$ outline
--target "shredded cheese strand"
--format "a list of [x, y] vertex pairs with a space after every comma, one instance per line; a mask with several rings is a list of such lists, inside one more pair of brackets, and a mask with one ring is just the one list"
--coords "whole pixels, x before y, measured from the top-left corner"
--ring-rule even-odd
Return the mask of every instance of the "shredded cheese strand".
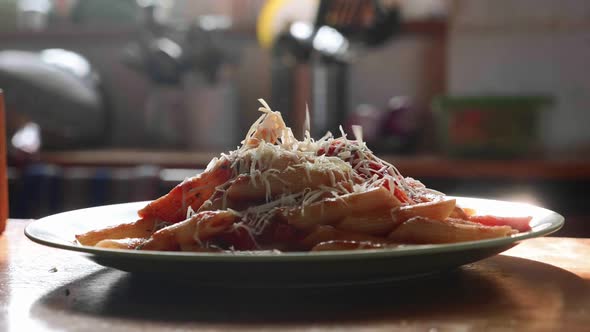
[[[291, 129], [287, 127], [280, 112], [274, 112], [263, 99], [259, 99], [261, 116], [250, 127], [240, 147], [211, 161], [207, 167], [208, 171], [217, 165], [219, 160], [228, 160], [233, 173], [229, 181], [217, 187], [214, 196], [222, 198], [222, 208], [227, 209], [227, 190], [238, 177], [248, 176], [254, 187], [262, 186], [265, 190], [265, 203], [234, 212], [241, 217], [241, 222], [233, 226], [246, 229], [254, 240], [283, 210], [300, 207], [303, 214], [306, 207], [328, 198], [339, 199], [343, 196], [385, 186], [394, 196], [397, 188], [411, 199], [423, 194], [436, 195], [440, 193], [427, 189], [419, 182], [411, 178], [405, 179], [393, 165], [375, 156], [363, 140], [362, 127], [353, 125], [354, 140], [349, 139], [340, 125], [341, 136], [336, 138], [329, 132], [316, 141], [310, 135], [309, 110], [306, 106], [306, 115], [303, 141], [296, 140]], [[272, 193], [270, 180], [275, 179], [287, 184], [281, 177], [281, 170], [273, 167], [280, 160], [288, 160], [289, 164], [283, 169], [290, 171], [302, 168], [308, 181], [312, 182], [312, 172], [324, 173], [329, 179], [329, 185], [321, 185], [316, 189], [307, 188], [300, 192], [294, 193], [288, 192]], [[191, 207], [187, 208], [187, 219], [195, 214]], [[211, 199], [204, 204], [212, 205]]]

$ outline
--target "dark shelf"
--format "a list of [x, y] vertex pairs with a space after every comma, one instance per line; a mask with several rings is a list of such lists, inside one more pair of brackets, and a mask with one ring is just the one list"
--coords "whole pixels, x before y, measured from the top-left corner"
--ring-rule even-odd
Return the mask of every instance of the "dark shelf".
[[[523, 179], [527, 178], [565, 180], [572, 179], [590, 179], [590, 159], [584, 160], [546, 160], [542, 159], [512, 160], [473, 160], [451, 159], [444, 157], [429, 155], [412, 157], [391, 155], [383, 155], [382, 158], [395, 165], [404, 176], [438, 178], [490, 178]], [[116, 150], [96, 150], [61, 152], [46, 152], [41, 155], [41, 162], [63, 166], [100, 166], [123, 167], [142, 165], [154, 165], [171, 168], [204, 168], [212, 158], [220, 154], [216, 152], [156, 151], [152, 150], [130, 150], [118, 149]]]
[[[96, 26], [70, 25], [50, 28], [39, 31], [0, 31], [0, 41], [5, 40], [21, 40], [25, 38], [29, 41], [33, 41], [43, 39], [76, 39], [81, 38], [100, 39], [119, 38], [123, 37], [128, 38], [132, 36], [137, 32], [137, 28], [131, 25], [119, 26]], [[401, 30], [404, 34], [411, 34], [438, 37], [446, 35], [447, 29], [447, 22], [443, 19], [428, 19], [426, 20], [415, 20], [402, 23]], [[235, 27], [227, 32], [231, 35], [253, 38], [256, 34], [255, 26], [248, 26], [240, 25]]]

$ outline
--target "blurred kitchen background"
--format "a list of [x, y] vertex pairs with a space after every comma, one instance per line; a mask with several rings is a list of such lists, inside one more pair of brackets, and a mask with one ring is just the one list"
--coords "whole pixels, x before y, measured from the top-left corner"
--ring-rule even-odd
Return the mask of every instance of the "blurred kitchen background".
[[590, 237], [588, 192], [590, 181], [590, 2], [582, 0], [269, 0], [1, 0], [0, 5], [0, 86], [6, 97], [9, 152], [10, 217], [33, 218], [76, 208], [157, 198], [180, 181], [202, 169], [215, 154], [236, 147], [258, 115], [258, 98], [264, 98], [276, 110], [281, 110], [298, 135], [303, 131], [306, 104], [312, 114], [311, 129], [316, 137], [325, 130], [337, 131], [340, 123], [349, 134], [351, 124], [362, 124], [368, 145], [404, 173], [448, 194], [504, 199], [534, 203], [566, 215], [566, 227], [557, 234]]

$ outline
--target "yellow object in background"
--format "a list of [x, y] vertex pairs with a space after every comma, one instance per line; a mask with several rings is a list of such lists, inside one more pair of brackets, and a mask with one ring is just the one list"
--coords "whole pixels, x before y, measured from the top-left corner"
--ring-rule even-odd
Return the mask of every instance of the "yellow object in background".
[[271, 48], [277, 35], [281, 33], [284, 29], [288, 28], [291, 23], [296, 22], [301, 22], [312, 23], [315, 19], [319, 4], [319, 0], [269, 0], [264, 4], [257, 21], [257, 37], [261, 46], [265, 48]]

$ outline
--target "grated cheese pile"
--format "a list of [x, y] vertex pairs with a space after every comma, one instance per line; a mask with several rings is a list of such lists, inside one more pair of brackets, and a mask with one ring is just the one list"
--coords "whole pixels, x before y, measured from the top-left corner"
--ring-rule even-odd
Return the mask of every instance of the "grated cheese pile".
[[[229, 160], [232, 173], [230, 180], [216, 188], [216, 193], [202, 205], [207, 208], [213, 204], [212, 199], [222, 197], [221, 209], [228, 209], [227, 200], [228, 189], [240, 177], [246, 177], [255, 187], [260, 186], [266, 190], [265, 201], [258, 205], [248, 207], [240, 211], [236, 211], [241, 217], [241, 222], [233, 226], [245, 229], [253, 236], [260, 235], [273, 220], [274, 216], [288, 208], [301, 207], [304, 211], [307, 206], [325, 199], [336, 199], [348, 194], [361, 192], [377, 187], [387, 187], [394, 195], [401, 191], [410, 203], [425, 195], [436, 195], [437, 193], [426, 188], [419, 182], [410, 178], [404, 178], [394, 166], [375, 156], [362, 139], [362, 128], [353, 126], [354, 140], [348, 139], [341, 127], [341, 137], [335, 137], [329, 132], [318, 140], [311, 138], [309, 131], [309, 113], [306, 118], [307, 129], [302, 140], [297, 140], [293, 134], [291, 128], [287, 127], [280, 112], [274, 112], [263, 99], [258, 99], [262, 105], [258, 110], [263, 113], [250, 128], [241, 144], [237, 149], [212, 160], [206, 169], [211, 169], [221, 160]], [[294, 171], [302, 168], [308, 182], [312, 182], [312, 174], [322, 174], [330, 180], [326, 183], [294, 192], [290, 192], [286, 182], [284, 191], [275, 194], [271, 190], [270, 180], [282, 181], [283, 172]], [[189, 208], [187, 218], [196, 212]]]

